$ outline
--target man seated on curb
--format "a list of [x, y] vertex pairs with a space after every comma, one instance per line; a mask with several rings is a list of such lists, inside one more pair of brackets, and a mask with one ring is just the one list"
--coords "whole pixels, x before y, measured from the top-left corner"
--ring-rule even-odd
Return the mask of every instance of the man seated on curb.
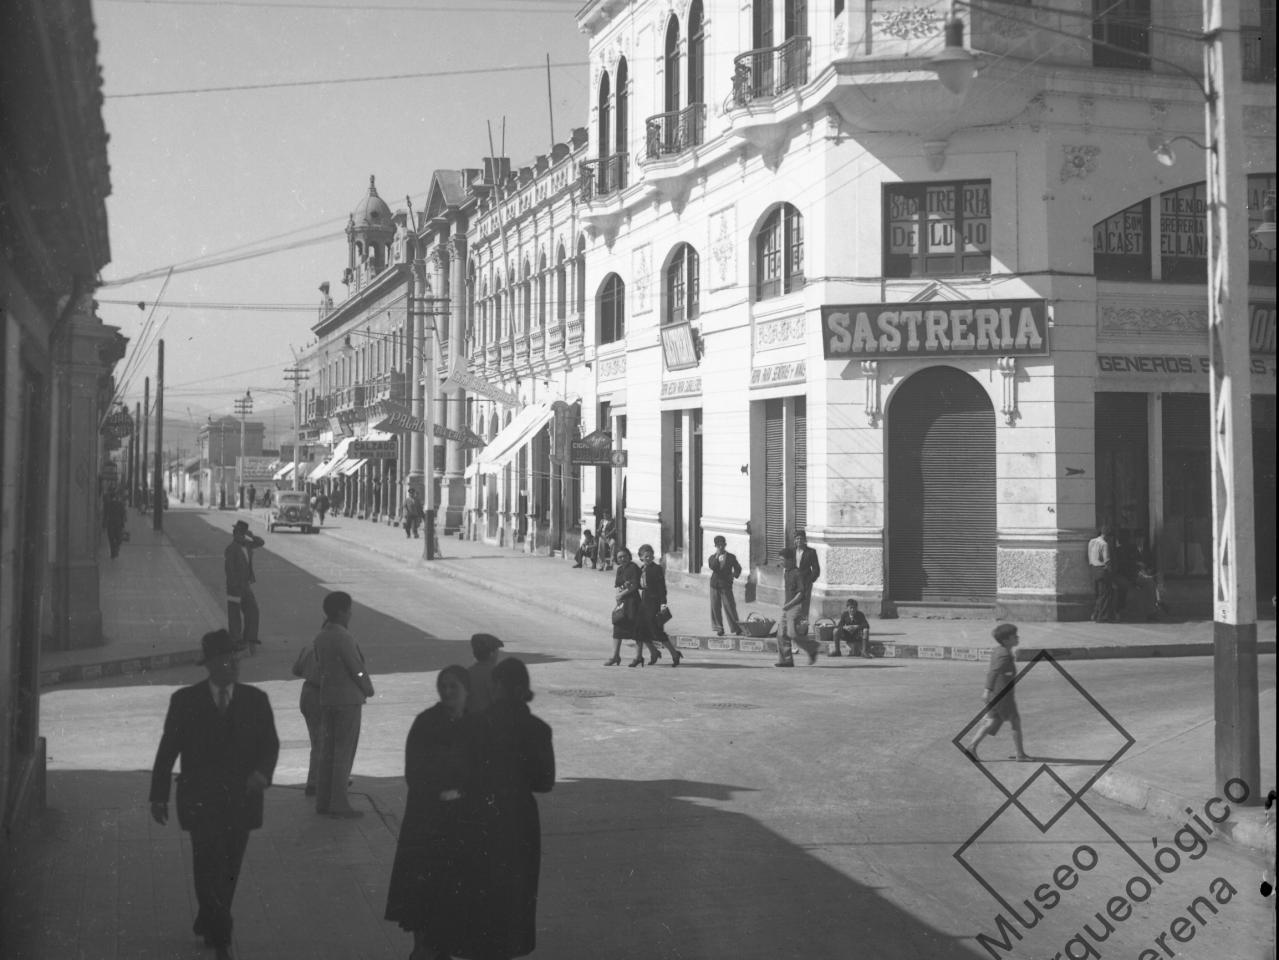
[[846, 603], [846, 607], [834, 629], [834, 650], [830, 656], [837, 657], [842, 656], [841, 643], [847, 642], [850, 656], [859, 656], [858, 648], [861, 647], [861, 656], [868, 658], [872, 657], [869, 638], [869, 624], [866, 617], [858, 608], [858, 600], [850, 598]]

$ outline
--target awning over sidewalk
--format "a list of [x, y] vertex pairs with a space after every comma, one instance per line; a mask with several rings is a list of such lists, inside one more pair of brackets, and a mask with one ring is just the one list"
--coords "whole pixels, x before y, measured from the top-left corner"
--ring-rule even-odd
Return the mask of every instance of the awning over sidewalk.
[[513, 459], [521, 447], [528, 443], [555, 415], [550, 402], [538, 402], [528, 405], [480, 451], [466, 472], [467, 477], [482, 473], [494, 474], [498, 472]]
[[331, 471], [331, 475], [340, 476], [349, 476], [359, 470], [367, 461], [364, 459], [354, 459], [346, 458]]
[[272, 478], [273, 481], [279, 481], [287, 479], [291, 476], [294, 468], [294, 464], [290, 462], [283, 465], [280, 469], [276, 471]]
[[318, 481], [330, 475], [345, 459], [345, 454], [353, 438], [344, 438], [338, 443], [330, 457], [314, 469], [307, 478], [310, 481]]

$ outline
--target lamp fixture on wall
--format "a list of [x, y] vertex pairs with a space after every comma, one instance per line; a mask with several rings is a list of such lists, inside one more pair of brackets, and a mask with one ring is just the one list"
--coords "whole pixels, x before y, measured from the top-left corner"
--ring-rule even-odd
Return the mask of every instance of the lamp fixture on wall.
[[1189, 136], [1181, 135], [1170, 137], [1165, 137], [1158, 133], [1153, 133], [1147, 137], [1147, 146], [1160, 164], [1169, 167], [1176, 164], [1176, 154], [1171, 145], [1178, 141], [1187, 142], [1203, 150], [1209, 150], [1209, 146], [1202, 143]]

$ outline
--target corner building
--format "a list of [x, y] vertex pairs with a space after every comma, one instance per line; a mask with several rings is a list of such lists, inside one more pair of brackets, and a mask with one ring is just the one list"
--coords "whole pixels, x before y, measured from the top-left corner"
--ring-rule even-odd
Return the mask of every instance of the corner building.
[[[942, 48], [949, 3], [768, 0], [656, 3], [591, 0], [577, 16], [589, 39], [591, 108], [580, 217], [586, 228], [587, 359], [594, 365], [583, 419], [609, 424], [628, 461], [617, 477], [628, 545], [658, 546], [673, 580], [699, 581], [716, 534], [749, 566], [748, 597], [780, 598], [779, 552], [803, 528], [822, 561], [813, 614], [832, 614], [853, 596], [874, 614], [1083, 619], [1093, 605], [1085, 545], [1103, 522], [1113, 523], [1155, 557], [1173, 610], [1206, 612], [1211, 585], [1204, 153], [1184, 141], [1158, 161], [1151, 145], [1203, 134], [1200, 44], [1170, 29], [1199, 24], [1201, 7], [1179, 0], [1157, 5], [1066, 0], [1048, 9], [983, 1], [960, 9], [981, 67], [966, 95], [950, 94], [927, 64]], [[1253, 241], [1248, 301], [1252, 318], [1259, 597], [1274, 592], [1274, 253]], [[1243, 3], [1244, 83], [1226, 94], [1243, 108], [1251, 225], [1274, 190], [1274, 7]]]

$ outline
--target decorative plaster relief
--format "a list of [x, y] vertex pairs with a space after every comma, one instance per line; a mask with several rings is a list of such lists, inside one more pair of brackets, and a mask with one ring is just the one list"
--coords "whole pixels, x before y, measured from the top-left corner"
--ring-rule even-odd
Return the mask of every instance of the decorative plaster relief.
[[794, 343], [803, 342], [805, 335], [805, 317], [801, 315], [757, 323], [755, 327], [755, 341], [754, 348], [756, 352], [779, 348]]
[[1028, 549], [1009, 549], [1000, 547], [997, 551], [997, 582], [1000, 589], [1030, 589], [1056, 592], [1057, 587], [1057, 549], [1034, 550]]
[[832, 547], [827, 550], [823, 563], [824, 578], [827, 583], [845, 586], [882, 588], [884, 584], [884, 565], [882, 548], [864, 547]]
[[1101, 151], [1099, 147], [1088, 145], [1063, 145], [1063, 162], [1060, 174], [1060, 179], [1063, 183], [1072, 178], [1085, 179], [1097, 169], [1097, 160]]
[[710, 289], [719, 289], [737, 284], [735, 239], [736, 227], [734, 207], [728, 207], [711, 214], [709, 218], [709, 248], [711, 253], [712, 267], [710, 274]]
[[916, 6], [885, 11], [877, 15], [872, 21], [872, 27], [876, 32], [903, 40], [920, 39], [937, 35], [944, 17], [933, 7]]
[[650, 311], [653, 305], [650, 293], [652, 276], [651, 259], [651, 244], [646, 243], [636, 248], [632, 254], [633, 297], [634, 311], [635, 315], [641, 315]]
[[599, 377], [601, 381], [617, 379], [626, 376], [626, 358], [624, 354], [619, 356], [599, 360]]
[[1085, 134], [1089, 133], [1095, 116], [1096, 103], [1094, 99], [1090, 97], [1081, 97], [1079, 101], [1079, 111]]
[[1099, 327], [1101, 333], [1133, 336], [1154, 333], [1196, 335], [1206, 334], [1208, 327], [1208, 315], [1206, 310], [1185, 308], [1169, 308], [1145, 306], [1109, 304], [1103, 303], [1099, 309]]

